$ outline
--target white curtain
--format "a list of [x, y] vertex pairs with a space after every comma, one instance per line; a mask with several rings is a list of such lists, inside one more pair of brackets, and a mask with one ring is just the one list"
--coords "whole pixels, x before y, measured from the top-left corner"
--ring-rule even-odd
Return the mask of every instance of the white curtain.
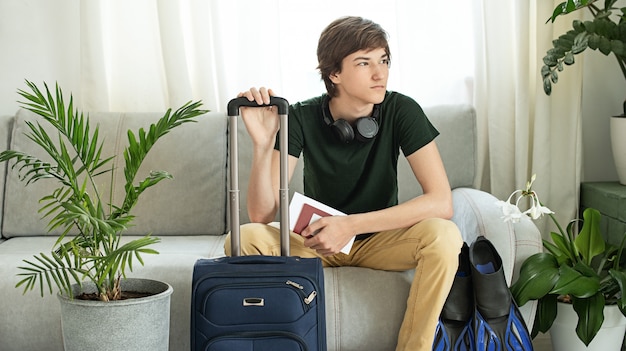
[[317, 71], [316, 47], [320, 32], [333, 20], [344, 15], [358, 15], [377, 21], [389, 32], [393, 61], [389, 88], [412, 96], [424, 106], [446, 103], [472, 103], [473, 45], [471, 2], [456, 0], [446, 2], [403, 0], [381, 2], [372, 0], [348, 1], [318, 0], [314, 1], [294, 0], [57, 0], [0, 0], [0, 42], [5, 55], [0, 55], [0, 66], [3, 70], [2, 95], [15, 98], [15, 89], [23, 86], [23, 79], [57, 81], [74, 94], [86, 110], [158, 111], [194, 99], [201, 99], [210, 110], [223, 110], [226, 103], [240, 91], [253, 86], [268, 85], [292, 102], [323, 93], [324, 89]]
[[[228, 100], [251, 86], [269, 86], [292, 102], [320, 94], [324, 89], [316, 69], [316, 46], [320, 31], [333, 20], [343, 15], [359, 15], [380, 23], [390, 34], [392, 65], [389, 88], [411, 96], [424, 106], [449, 103], [471, 103], [477, 108], [479, 122], [481, 179], [476, 185], [502, 198], [523, 185], [534, 172], [539, 176], [535, 186], [544, 202], [565, 220], [574, 216], [577, 203], [580, 168], [580, 104], [571, 101], [580, 101], [580, 66], [569, 67], [550, 98], [544, 95], [539, 74], [541, 60], [553, 37], [563, 29], [544, 22], [558, 1], [453, 0], [446, 1], [402, 0], [389, 1], [275, 0], [0, 0], [0, 114], [13, 114], [17, 108], [16, 88], [24, 88], [23, 80], [58, 82], [67, 93], [72, 92], [78, 106], [88, 111], [159, 111], [201, 98], [208, 110], [223, 111]], [[556, 22], [562, 26], [569, 26], [570, 19]]]
[[[517, 1], [476, 0], [475, 13], [477, 27], [476, 52], [476, 81], [475, 104], [479, 118], [483, 179], [482, 186], [500, 198], [506, 198], [513, 189], [521, 189], [534, 173], [538, 176], [533, 188], [539, 193], [541, 201], [555, 212], [560, 223], [565, 224], [577, 216], [581, 168], [581, 87], [582, 65], [575, 65], [567, 68], [567, 74], [562, 74], [550, 97], [544, 94], [540, 72], [543, 57], [551, 45], [551, 41], [570, 27], [573, 14], [561, 19], [554, 24], [545, 23], [560, 0], [552, 1], [539, 0]], [[538, 224], [540, 229], [555, 228], [545, 221]], [[542, 230], [545, 239], [550, 231]]]

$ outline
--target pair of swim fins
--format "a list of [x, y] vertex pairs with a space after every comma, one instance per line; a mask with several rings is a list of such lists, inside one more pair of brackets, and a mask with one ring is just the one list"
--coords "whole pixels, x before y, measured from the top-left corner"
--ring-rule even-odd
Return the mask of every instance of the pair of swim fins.
[[459, 255], [459, 267], [450, 292], [442, 310], [436, 331], [432, 350], [441, 351], [532, 351], [533, 347], [531, 338], [523, 318], [508, 289], [502, 267], [502, 260], [492, 243], [483, 236], [479, 236], [470, 247], [465, 243]]

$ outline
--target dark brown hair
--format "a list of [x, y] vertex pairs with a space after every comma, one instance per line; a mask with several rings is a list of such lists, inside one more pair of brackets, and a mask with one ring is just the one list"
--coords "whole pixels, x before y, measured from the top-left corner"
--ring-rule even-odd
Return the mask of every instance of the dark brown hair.
[[318, 63], [318, 67], [321, 77], [325, 84], [328, 93], [331, 97], [335, 97], [337, 93], [336, 88], [330, 79], [330, 76], [335, 73], [341, 72], [343, 59], [349, 55], [360, 50], [372, 50], [380, 48], [384, 48], [389, 60], [391, 57], [388, 42], [388, 36], [386, 31], [379, 25], [370, 20], [351, 16], [337, 19], [327, 26], [321, 34], [319, 39], [317, 51]]

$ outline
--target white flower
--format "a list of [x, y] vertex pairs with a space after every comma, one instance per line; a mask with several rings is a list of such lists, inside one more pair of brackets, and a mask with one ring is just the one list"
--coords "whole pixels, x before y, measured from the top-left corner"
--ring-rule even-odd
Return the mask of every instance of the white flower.
[[528, 215], [534, 220], [538, 219], [545, 214], [551, 214], [555, 213], [548, 208], [542, 205], [540, 201], [536, 192], [530, 190], [528, 193], [532, 200], [532, 204], [531, 208], [524, 212], [524, 214]]
[[[501, 209], [503, 213], [502, 219], [503, 218], [505, 222], [517, 223], [524, 214], [535, 220], [546, 214], [553, 214], [554, 212], [542, 205], [536, 192], [532, 190], [532, 185], [536, 178], [536, 175], [533, 175], [530, 181], [526, 182], [526, 190], [517, 190], [512, 193], [506, 201], [499, 201], [496, 203]], [[519, 203], [521, 199], [526, 197], [530, 197], [531, 203], [531, 207], [527, 210], [523, 212], [519, 209]], [[511, 201], [518, 193], [519, 195], [515, 200], [515, 205]]]
[[542, 215], [547, 214], [551, 214], [555, 213], [548, 208], [539, 204], [540, 205], [534, 205], [529, 209], [527, 211], [523, 212], [523, 214], [530, 216], [533, 220], [535, 220], [541, 217]]
[[514, 205], [507, 201], [497, 201], [496, 205], [497, 204], [501, 209], [503, 213], [502, 219], [506, 222], [510, 222], [515, 223], [519, 222], [523, 214], [518, 207]]

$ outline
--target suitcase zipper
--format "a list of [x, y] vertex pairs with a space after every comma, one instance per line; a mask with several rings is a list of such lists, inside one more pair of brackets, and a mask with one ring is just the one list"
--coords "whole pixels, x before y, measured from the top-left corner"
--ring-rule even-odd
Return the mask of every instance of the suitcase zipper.
[[286, 284], [294, 287], [298, 289], [302, 292], [303, 301], [304, 301], [307, 306], [311, 304], [317, 295], [317, 293], [314, 289], [307, 297], [305, 292], [304, 291], [304, 287], [301, 285], [297, 283], [287, 279]]
[[293, 289], [300, 297], [304, 311], [307, 312], [311, 309], [311, 304], [315, 299], [318, 293], [314, 290], [307, 296], [303, 286], [291, 280], [288, 280], [283, 283], [276, 282], [272, 284], [268, 285], [268, 283], [261, 283], [253, 284], [247, 283], [229, 284], [225, 284], [216, 286], [209, 291], [213, 291], [222, 289], [226, 286], [273, 286], [271, 285], [278, 287], [282, 285], [287, 285]]
[[[299, 289], [304, 290], [304, 286], [300, 284], [295, 282], [288, 279], [285, 283]], [[315, 290], [316, 286], [317, 286], [316, 282], [312, 281], [311, 280], [304, 277], [301, 278], [304, 279], [311, 283], [313, 289], [314, 289], [312, 293], [310, 294], [315, 295], [311, 300], [312, 302], [317, 293]], [[218, 272], [217, 274], [213, 274], [213, 275], [206, 278], [204, 279], [217, 278], [221, 278], [231, 273], [219, 274]], [[244, 278], [248, 277], [252, 278], [256, 278], [258, 276], [252, 275], [248, 275], [242, 274], [238, 276], [240, 277], [238, 278]], [[196, 283], [195, 287], [194, 285], [194, 290], [197, 290], [198, 285], [202, 284], [200, 283]], [[282, 276], [277, 275], [273, 277], [277, 278], [276, 279], [280, 278]]]

